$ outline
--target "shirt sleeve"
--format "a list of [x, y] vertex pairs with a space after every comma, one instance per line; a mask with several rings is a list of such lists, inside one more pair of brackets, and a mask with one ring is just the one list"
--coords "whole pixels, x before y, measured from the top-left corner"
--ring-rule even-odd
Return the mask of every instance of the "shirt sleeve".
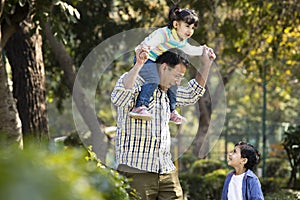
[[249, 199], [258, 200], [264, 200], [263, 192], [262, 191], [260, 182], [258, 178], [256, 176], [255, 178], [251, 178], [251, 180], [249, 186], [250, 191], [250, 195]]
[[155, 48], [160, 44], [165, 42], [166, 39], [164, 35], [164, 31], [163, 28], [159, 28], [161, 29], [158, 29], [153, 32], [144, 39], [135, 49], [135, 51], [142, 45], [144, 45], [150, 47], [150, 51], [151, 50]]
[[177, 105], [179, 106], [183, 106], [195, 104], [204, 94], [206, 89], [199, 84], [197, 82], [195, 79], [191, 79], [193, 80], [190, 80], [187, 87], [178, 87], [177, 94]]
[[114, 105], [118, 107], [123, 107], [127, 105], [131, 102], [133, 101], [135, 92], [137, 91], [139, 87], [138, 83], [135, 83], [134, 87], [130, 89], [126, 89], [124, 86], [123, 81], [124, 76], [128, 73], [126, 73], [122, 75], [117, 82], [111, 94], [111, 100]]
[[203, 53], [203, 46], [193, 46], [188, 43], [186, 43], [186, 45], [182, 47], [182, 50], [187, 54], [193, 56], [201, 56]]

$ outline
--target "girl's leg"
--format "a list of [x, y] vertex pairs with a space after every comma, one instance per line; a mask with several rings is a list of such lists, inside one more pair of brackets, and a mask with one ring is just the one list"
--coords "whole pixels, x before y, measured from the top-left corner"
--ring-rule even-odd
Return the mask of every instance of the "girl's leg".
[[147, 108], [149, 105], [151, 96], [152, 96], [154, 91], [157, 87], [159, 82], [160, 81], [156, 63], [153, 62], [148, 60], [141, 69], [139, 73], [139, 74], [145, 81], [138, 96], [135, 108], [133, 108], [129, 115], [130, 116], [134, 118], [146, 120], [150, 120], [152, 119], [152, 115], [148, 112]]
[[158, 72], [157, 68], [157, 64], [151, 61], [147, 61], [141, 69], [139, 73], [139, 74], [145, 81], [144, 85], [141, 88], [141, 90], [137, 99], [136, 107], [139, 107], [143, 105], [147, 107], [148, 107], [150, 100], [151, 96], [152, 96], [154, 91], [157, 87], [160, 81]]
[[170, 113], [171, 111], [170, 117], [170, 121], [176, 124], [181, 124], [185, 122], [187, 120], [182, 116], [175, 110], [176, 106], [176, 97], [178, 86], [174, 85], [175, 86], [171, 86], [167, 92], [168, 97], [170, 102]]
[[173, 86], [172, 86], [168, 89], [167, 93], [170, 103], [170, 110], [172, 113], [175, 109], [176, 105], [176, 100], [177, 88], [179, 88], [175, 85]]

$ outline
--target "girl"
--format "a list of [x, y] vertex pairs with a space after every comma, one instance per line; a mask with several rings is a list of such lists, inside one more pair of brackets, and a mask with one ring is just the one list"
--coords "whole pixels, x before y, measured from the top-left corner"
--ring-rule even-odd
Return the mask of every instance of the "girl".
[[235, 146], [234, 150], [229, 153], [228, 165], [233, 167], [235, 170], [229, 173], [226, 178], [224, 184], [222, 194], [222, 200], [263, 200], [264, 198], [261, 188], [260, 182], [257, 176], [253, 173], [253, 169], [259, 162], [260, 158], [260, 154], [257, 149], [255, 149], [252, 145], [242, 142], [238, 142]]
[[[212, 49], [205, 46], [193, 46], [189, 44], [187, 40], [193, 35], [198, 23], [198, 18], [194, 10], [188, 9], [181, 9], [176, 6], [169, 11], [169, 22], [168, 26], [156, 30], [143, 40], [141, 44], [137, 46], [135, 50], [140, 49], [147, 50], [148, 54], [148, 59], [138, 74], [145, 80], [140, 92], [135, 106], [129, 114], [133, 118], [149, 120], [153, 119], [147, 109], [149, 105], [151, 96], [152, 96], [155, 89], [157, 88], [160, 81], [157, 69], [157, 66], [155, 62], [158, 56], [164, 52], [172, 48], [179, 48], [189, 55], [198, 56], [202, 55], [203, 48], [207, 48], [210, 59], [214, 60], [216, 57]], [[177, 84], [178, 86], [182, 78], [179, 78], [176, 84], [170, 88], [167, 93], [170, 103], [170, 121], [179, 124], [183, 123], [186, 120], [175, 110], [176, 100]]]

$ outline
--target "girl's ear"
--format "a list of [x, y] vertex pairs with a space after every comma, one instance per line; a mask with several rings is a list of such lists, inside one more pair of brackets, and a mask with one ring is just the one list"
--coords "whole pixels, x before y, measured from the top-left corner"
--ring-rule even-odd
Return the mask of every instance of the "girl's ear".
[[173, 27], [176, 29], [178, 26], [178, 21], [174, 20], [173, 23]]

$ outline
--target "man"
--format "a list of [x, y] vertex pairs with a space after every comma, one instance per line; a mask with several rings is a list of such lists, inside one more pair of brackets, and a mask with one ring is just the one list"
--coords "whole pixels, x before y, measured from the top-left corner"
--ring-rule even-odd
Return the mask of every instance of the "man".
[[[141, 49], [136, 52], [136, 63], [130, 71], [122, 75], [118, 81], [111, 95], [111, 100], [118, 110], [116, 144], [116, 159], [119, 172], [132, 180], [131, 187], [136, 189], [142, 199], [159, 199], [163, 200], [172, 199], [183, 199], [183, 193], [180, 185], [176, 168], [172, 162], [170, 150], [171, 140], [168, 123], [170, 118], [169, 100], [167, 96], [167, 90], [173, 85], [179, 85], [189, 65], [188, 56], [178, 49], [171, 49], [160, 56], [156, 61], [160, 78], [159, 88], [156, 89], [151, 98], [149, 106], [149, 112], [153, 115], [153, 119], [149, 121], [131, 118], [128, 114], [134, 106], [141, 87], [143, 83], [143, 79], [138, 75], [141, 68], [147, 59], [147, 50]], [[208, 49], [205, 49], [201, 59], [203, 64], [202, 71], [197, 74], [196, 78], [190, 81], [187, 87], [183, 88], [179, 87], [177, 93], [177, 106], [181, 106], [190, 105], [196, 103], [206, 90], [204, 89], [212, 61], [208, 57], [216, 55], [207, 55]]]

